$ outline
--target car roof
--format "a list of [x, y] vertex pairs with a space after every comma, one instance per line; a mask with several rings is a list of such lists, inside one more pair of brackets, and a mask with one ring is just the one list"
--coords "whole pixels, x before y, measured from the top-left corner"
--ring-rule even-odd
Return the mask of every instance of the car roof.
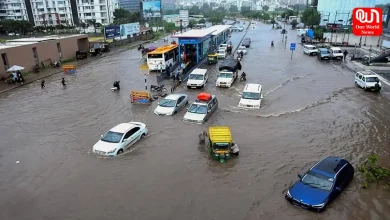
[[304, 45], [307, 47], [315, 47], [317, 46], [311, 45]]
[[338, 157], [332, 157], [327, 157], [322, 160], [312, 167], [311, 170], [315, 172], [326, 176], [332, 178], [334, 178], [339, 171], [347, 164], [349, 163], [348, 161], [342, 158]]
[[257, 92], [261, 91], [262, 87], [260, 84], [255, 84], [249, 83], [248, 85], [247, 83], [244, 89], [244, 93], [246, 91], [253, 92]]
[[202, 104], [206, 104], [213, 100], [215, 97], [215, 95], [211, 95], [211, 99], [207, 100], [209, 101], [205, 101], [197, 99], [192, 103]]
[[207, 71], [207, 69], [206, 69], [197, 68], [193, 70], [190, 74], [198, 74], [205, 75]]
[[332, 47], [329, 49], [336, 50], [341, 50], [341, 48], [337, 47]]
[[186, 94], [180, 94], [174, 93], [176, 94], [170, 94], [163, 99], [167, 99], [176, 100], [178, 99], [182, 96], [186, 96]]
[[317, 48], [321, 51], [328, 51], [328, 49], [326, 48]]
[[137, 126], [134, 124], [126, 123], [122, 123], [117, 125], [111, 129], [109, 130], [113, 132], [124, 133], [133, 128]]
[[363, 71], [358, 71], [358, 73], [363, 74], [361, 75], [368, 76], [377, 77], [376, 74], [369, 70], [365, 70]]

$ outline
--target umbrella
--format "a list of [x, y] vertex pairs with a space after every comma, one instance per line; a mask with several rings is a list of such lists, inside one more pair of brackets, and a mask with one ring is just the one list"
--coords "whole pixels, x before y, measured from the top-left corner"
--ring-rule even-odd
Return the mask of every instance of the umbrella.
[[17, 65], [15, 65], [13, 66], [7, 70], [7, 72], [11, 72], [23, 70], [25, 68]]

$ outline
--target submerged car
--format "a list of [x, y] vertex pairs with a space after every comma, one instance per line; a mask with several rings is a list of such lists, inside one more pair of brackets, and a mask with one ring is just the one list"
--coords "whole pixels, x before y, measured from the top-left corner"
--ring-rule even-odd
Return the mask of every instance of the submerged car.
[[125, 149], [131, 146], [136, 143], [140, 139], [145, 137], [148, 133], [147, 127], [144, 123], [138, 122], [130, 122], [124, 123], [119, 124], [111, 129], [103, 135], [101, 135], [101, 139], [93, 146], [93, 152], [99, 155], [110, 156], [115, 156], [123, 153]]
[[327, 157], [317, 163], [308, 171], [303, 175], [298, 175], [299, 179], [286, 193], [285, 198], [294, 205], [306, 209], [320, 212], [325, 210], [327, 205], [329, 205], [348, 185], [352, 181], [354, 174], [354, 167], [346, 160], [339, 157]]
[[188, 96], [185, 94], [170, 94], [160, 101], [154, 112], [157, 115], [173, 115], [175, 114], [184, 108], [188, 103]]
[[184, 116], [183, 121], [186, 122], [192, 123], [201, 124], [205, 123], [217, 109], [218, 107], [218, 101], [215, 95], [211, 95], [207, 93], [203, 92], [197, 96], [197, 98], [190, 106], [187, 110], [187, 112]]
[[367, 91], [373, 91], [378, 92], [381, 90], [382, 86], [382, 85], [377, 75], [373, 72], [369, 70], [364, 70], [366, 71], [360, 71], [355, 74], [355, 85], [366, 90]]

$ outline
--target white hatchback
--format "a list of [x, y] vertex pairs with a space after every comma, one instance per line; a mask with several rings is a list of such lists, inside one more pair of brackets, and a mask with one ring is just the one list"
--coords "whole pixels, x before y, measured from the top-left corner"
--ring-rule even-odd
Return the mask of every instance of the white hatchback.
[[317, 55], [318, 53], [318, 48], [316, 46], [310, 45], [304, 45], [303, 49], [303, 53], [311, 56], [312, 55]]
[[262, 90], [262, 86], [259, 84], [247, 84], [245, 87], [241, 96], [240, 103], [239, 101], [238, 107], [243, 108], [255, 109], [259, 109], [260, 107], [261, 101], [263, 97]]
[[111, 129], [103, 135], [101, 135], [101, 139], [93, 146], [93, 152], [99, 155], [108, 156], [115, 156], [123, 153], [125, 149], [131, 146], [135, 143], [142, 138], [146, 137], [148, 133], [147, 127], [144, 123], [138, 122], [130, 122], [124, 123], [119, 124]]
[[225, 59], [226, 57], [226, 50], [224, 49], [219, 49], [217, 53], [218, 58]]
[[187, 88], [203, 88], [207, 82], [208, 78], [207, 69], [203, 69], [197, 68], [191, 72], [188, 78], [187, 84]]

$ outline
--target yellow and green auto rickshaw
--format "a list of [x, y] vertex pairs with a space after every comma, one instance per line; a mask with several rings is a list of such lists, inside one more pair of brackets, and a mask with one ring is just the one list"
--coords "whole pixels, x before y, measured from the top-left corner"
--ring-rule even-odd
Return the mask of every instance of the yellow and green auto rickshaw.
[[213, 127], [209, 127], [209, 143], [208, 145], [209, 151], [213, 158], [220, 161], [222, 163], [231, 158], [231, 148], [233, 143], [231, 134], [230, 127], [226, 126], [211, 126]]
[[215, 54], [209, 54], [208, 57], [208, 64], [210, 65], [218, 63], [218, 58], [217, 53], [213, 53]]

